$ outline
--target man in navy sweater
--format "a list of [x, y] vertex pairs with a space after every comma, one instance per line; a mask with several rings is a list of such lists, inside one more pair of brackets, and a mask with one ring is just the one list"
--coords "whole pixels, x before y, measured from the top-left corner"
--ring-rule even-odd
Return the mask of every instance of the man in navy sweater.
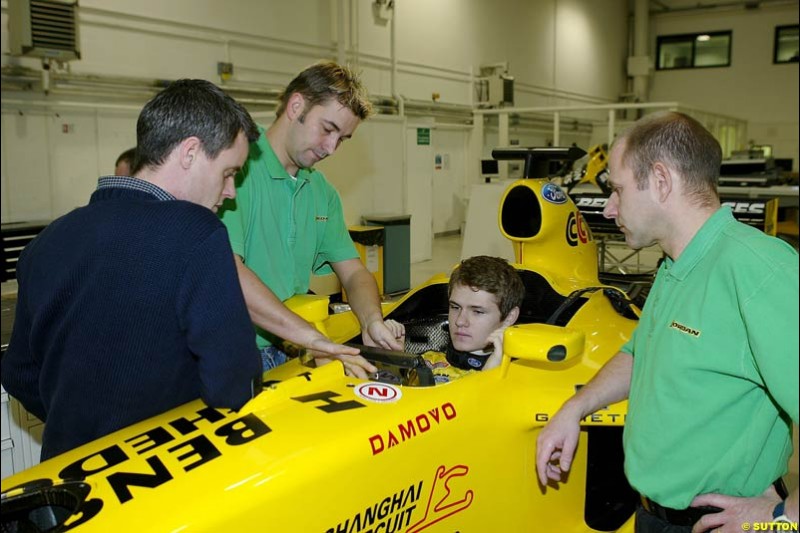
[[[247, 111], [213, 84], [203, 80], [177, 80], [146, 104], [137, 122], [137, 159], [132, 177], [112, 176], [102, 177], [88, 204], [52, 222], [22, 253], [17, 270], [19, 289], [14, 327], [8, 349], [2, 360], [2, 386], [45, 423], [41, 456], [43, 460], [197, 398], [214, 407], [238, 409], [260, 391], [262, 369], [250, 318], [243, 298], [226, 229], [214, 213], [224, 198], [235, 197], [234, 177], [248, 156], [248, 146], [259, 134]], [[329, 341], [300, 317], [279, 306], [272, 325], [277, 335], [340, 353], [342, 347]]]

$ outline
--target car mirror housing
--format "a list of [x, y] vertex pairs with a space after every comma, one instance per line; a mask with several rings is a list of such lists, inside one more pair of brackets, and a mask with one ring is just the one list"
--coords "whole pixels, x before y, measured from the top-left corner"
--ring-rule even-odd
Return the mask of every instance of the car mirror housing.
[[504, 333], [504, 355], [514, 358], [532, 361], [550, 363], [561, 363], [578, 358], [584, 352], [585, 334], [581, 331], [565, 327], [543, 324], [524, 324], [510, 327]]

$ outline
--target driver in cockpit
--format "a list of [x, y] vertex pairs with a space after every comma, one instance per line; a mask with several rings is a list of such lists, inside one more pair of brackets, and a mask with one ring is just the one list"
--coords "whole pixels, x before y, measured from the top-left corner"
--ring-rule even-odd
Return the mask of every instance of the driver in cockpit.
[[524, 296], [524, 285], [517, 271], [504, 259], [486, 256], [475, 256], [462, 261], [451, 273], [448, 289], [449, 301], [449, 342], [445, 352], [430, 351], [423, 354], [423, 358], [432, 370], [436, 383], [445, 383], [463, 376], [473, 371], [490, 369], [499, 365], [502, 359], [504, 330], [516, 322]]

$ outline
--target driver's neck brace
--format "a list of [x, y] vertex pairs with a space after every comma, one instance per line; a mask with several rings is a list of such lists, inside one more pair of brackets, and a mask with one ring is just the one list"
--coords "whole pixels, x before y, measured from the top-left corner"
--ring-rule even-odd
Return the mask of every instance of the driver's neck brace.
[[482, 370], [492, 352], [484, 349], [471, 352], [463, 352], [455, 349], [449, 341], [445, 353], [447, 362], [451, 365], [464, 370]]

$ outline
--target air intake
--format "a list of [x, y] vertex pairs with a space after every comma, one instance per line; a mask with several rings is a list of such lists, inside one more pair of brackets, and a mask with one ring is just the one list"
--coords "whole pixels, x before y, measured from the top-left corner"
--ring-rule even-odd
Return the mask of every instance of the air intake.
[[77, 23], [78, 11], [78, 0], [8, 0], [9, 47], [11, 55], [47, 58], [59, 61], [68, 61], [80, 58], [79, 32]]

